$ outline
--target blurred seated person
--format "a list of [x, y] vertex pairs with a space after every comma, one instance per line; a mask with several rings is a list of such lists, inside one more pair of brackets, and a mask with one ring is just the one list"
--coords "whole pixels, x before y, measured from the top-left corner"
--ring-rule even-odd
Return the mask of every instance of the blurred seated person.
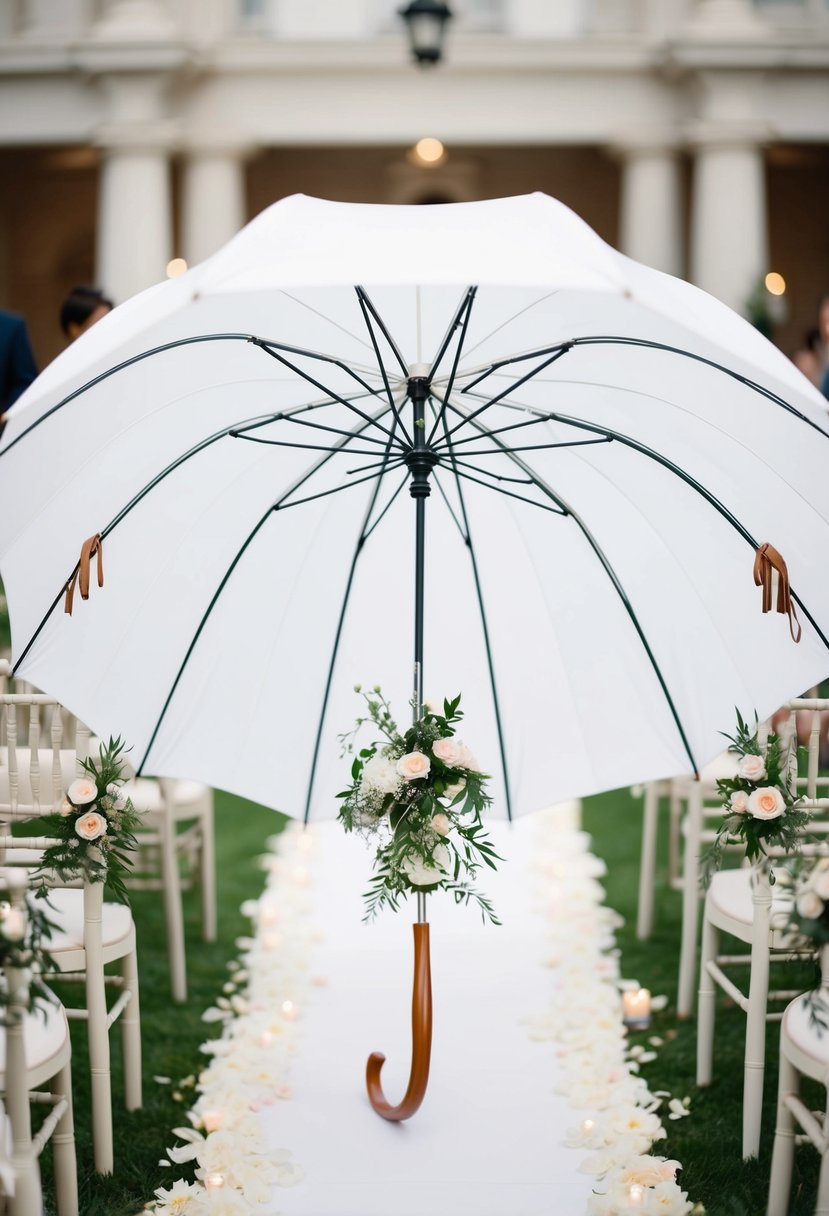
[[0, 414], [5, 414], [6, 411], [36, 377], [38, 373], [24, 318], [13, 313], [0, 310]]
[[60, 310], [60, 326], [71, 343], [114, 308], [114, 304], [99, 289], [81, 285], [73, 288], [64, 301]]

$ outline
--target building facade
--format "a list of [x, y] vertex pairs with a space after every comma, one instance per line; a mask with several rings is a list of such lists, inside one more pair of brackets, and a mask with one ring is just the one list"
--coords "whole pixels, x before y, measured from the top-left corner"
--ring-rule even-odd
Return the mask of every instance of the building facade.
[[[815, 321], [818, 301], [829, 284], [829, 0], [456, 0], [443, 63], [421, 70], [408, 61], [404, 30], [392, 0], [0, 0], [0, 305], [25, 313], [41, 364], [62, 348], [56, 313], [64, 293], [77, 282], [94, 282], [119, 301], [160, 279], [174, 255], [197, 263], [266, 205], [294, 191], [347, 200], [399, 203], [454, 201], [543, 190], [571, 205], [609, 241], [639, 260], [690, 279], [745, 313], [772, 319], [776, 341], [792, 351]], [[785, 276], [788, 291], [777, 305], [760, 286], [770, 268]], [[424, 135], [443, 141], [444, 154], [426, 162], [413, 149]]]

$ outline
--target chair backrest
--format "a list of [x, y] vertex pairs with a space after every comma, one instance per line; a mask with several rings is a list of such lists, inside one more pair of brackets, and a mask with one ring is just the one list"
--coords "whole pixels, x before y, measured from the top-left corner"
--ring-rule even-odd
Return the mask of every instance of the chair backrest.
[[71, 746], [65, 737], [65, 718], [60, 705], [54, 698], [34, 692], [12, 693], [0, 693], [0, 726], [4, 743], [0, 748], [0, 821], [34, 818], [59, 808], [67, 788], [82, 771], [79, 764], [89, 754], [89, 730], [78, 723]]

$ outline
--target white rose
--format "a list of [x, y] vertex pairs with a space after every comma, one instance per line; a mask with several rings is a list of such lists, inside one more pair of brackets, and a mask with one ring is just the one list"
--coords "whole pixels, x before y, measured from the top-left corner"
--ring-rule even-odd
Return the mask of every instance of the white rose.
[[394, 793], [399, 783], [399, 776], [394, 762], [380, 753], [377, 753], [367, 761], [362, 770], [361, 786], [385, 794]]
[[451, 738], [440, 738], [433, 743], [432, 750], [433, 755], [449, 767], [457, 767], [461, 765], [464, 746], [458, 739]]
[[796, 907], [798, 915], [806, 919], [818, 919], [822, 914], [824, 909], [824, 905], [823, 901], [815, 891], [810, 890], [806, 890], [797, 897], [796, 903]]
[[85, 777], [75, 780], [69, 787], [67, 791], [67, 797], [76, 807], [84, 805], [94, 801], [97, 797], [97, 786], [95, 782], [89, 778]]
[[397, 763], [396, 770], [399, 775], [408, 781], [425, 778], [429, 774], [431, 765], [429, 758], [423, 753], [415, 751], [402, 756]]
[[457, 766], [463, 768], [476, 772], [479, 771], [479, 766], [476, 758], [470, 749], [465, 744], [461, 744], [461, 756]]
[[440, 882], [451, 869], [452, 854], [447, 845], [436, 845], [432, 860], [433, 864], [429, 865], [417, 854], [409, 854], [401, 864], [401, 868], [414, 886], [429, 886]]
[[9, 906], [0, 919], [0, 933], [5, 940], [12, 942], [19, 942], [24, 939], [26, 931], [26, 918], [22, 909]]
[[89, 812], [78, 817], [75, 824], [75, 831], [80, 838], [90, 841], [95, 840], [106, 834], [107, 826], [105, 818], [96, 812]]
[[441, 797], [447, 799], [451, 802], [459, 794], [466, 789], [466, 780], [460, 780], [447, 786], [444, 791]]
[[764, 758], [758, 755], [748, 754], [742, 757], [738, 764], [738, 774], [745, 779], [756, 783], [766, 777], [766, 768]]
[[820, 872], [814, 872], [812, 876], [810, 885], [815, 892], [824, 902], [829, 900], [829, 873], [824, 871]]
[[748, 810], [748, 796], [744, 791], [739, 790], [734, 792], [731, 796], [729, 804], [729, 808], [733, 813], [745, 814]]
[[74, 813], [75, 809], [69, 801], [65, 797], [60, 806], [60, 814], [65, 817]]
[[432, 817], [431, 826], [436, 833], [441, 836], [446, 836], [451, 829], [452, 825], [448, 816], [444, 812], [439, 812]]
[[776, 787], [759, 787], [748, 797], [748, 810], [752, 816], [761, 820], [772, 820], [783, 815], [786, 809], [786, 805], [781, 793]]

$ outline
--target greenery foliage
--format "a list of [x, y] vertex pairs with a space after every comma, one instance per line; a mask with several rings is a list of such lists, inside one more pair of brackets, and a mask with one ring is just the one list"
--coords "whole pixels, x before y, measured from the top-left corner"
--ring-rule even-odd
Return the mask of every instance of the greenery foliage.
[[[82, 875], [90, 881], [106, 883], [106, 894], [121, 902], [129, 903], [125, 881], [129, 875], [137, 842], [134, 834], [142, 818], [122, 789], [124, 743], [119, 739], [110, 739], [108, 743], [100, 745], [98, 762], [90, 758], [81, 762], [87, 777], [78, 779], [70, 785], [60, 811], [44, 818], [43, 823], [47, 834], [59, 841], [43, 851], [41, 872], [53, 871], [62, 880], [72, 880]], [[39, 895], [46, 897], [48, 888], [42, 877]]]
[[708, 875], [720, 865], [723, 853], [728, 844], [740, 839], [745, 845], [746, 857], [753, 862], [768, 855], [769, 846], [779, 847], [788, 852], [796, 852], [804, 829], [812, 815], [799, 807], [800, 800], [793, 791], [793, 779], [797, 770], [796, 744], [784, 745], [779, 736], [771, 732], [764, 749], [759, 744], [757, 719], [751, 728], [737, 711], [737, 729], [734, 735], [724, 735], [731, 742], [728, 751], [739, 756], [738, 776], [717, 781], [724, 808], [724, 819], [718, 830], [717, 838], [703, 859], [703, 872]]
[[[358, 719], [356, 729], [342, 737], [345, 752], [353, 755], [350, 786], [337, 796], [342, 800], [338, 818], [347, 832], [356, 831], [379, 840], [375, 861], [375, 873], [365, 894], [366, 920], [372, 919], [384, 905], [396, 910], [410, 892], [445, 890], [459, 903], [477, 902], [484, 919], [499, 923], [490, 901], [470, 884], [482, 863], [495, 870], [498, 857], [483, 830], [482, 815], [492, 801], [485, 788], [486, 779], [468, 748], [455, 737], [455, 728], [463, 717], [459, 697], [444, 701], [442, 713], [424, 706], [411, 727], [401, 733], [378, 686], [367, 694], [357, 685], [366, 702], [368, 717]], [[384, 737], [355, 752], [355, 735], [367, 721]]]

